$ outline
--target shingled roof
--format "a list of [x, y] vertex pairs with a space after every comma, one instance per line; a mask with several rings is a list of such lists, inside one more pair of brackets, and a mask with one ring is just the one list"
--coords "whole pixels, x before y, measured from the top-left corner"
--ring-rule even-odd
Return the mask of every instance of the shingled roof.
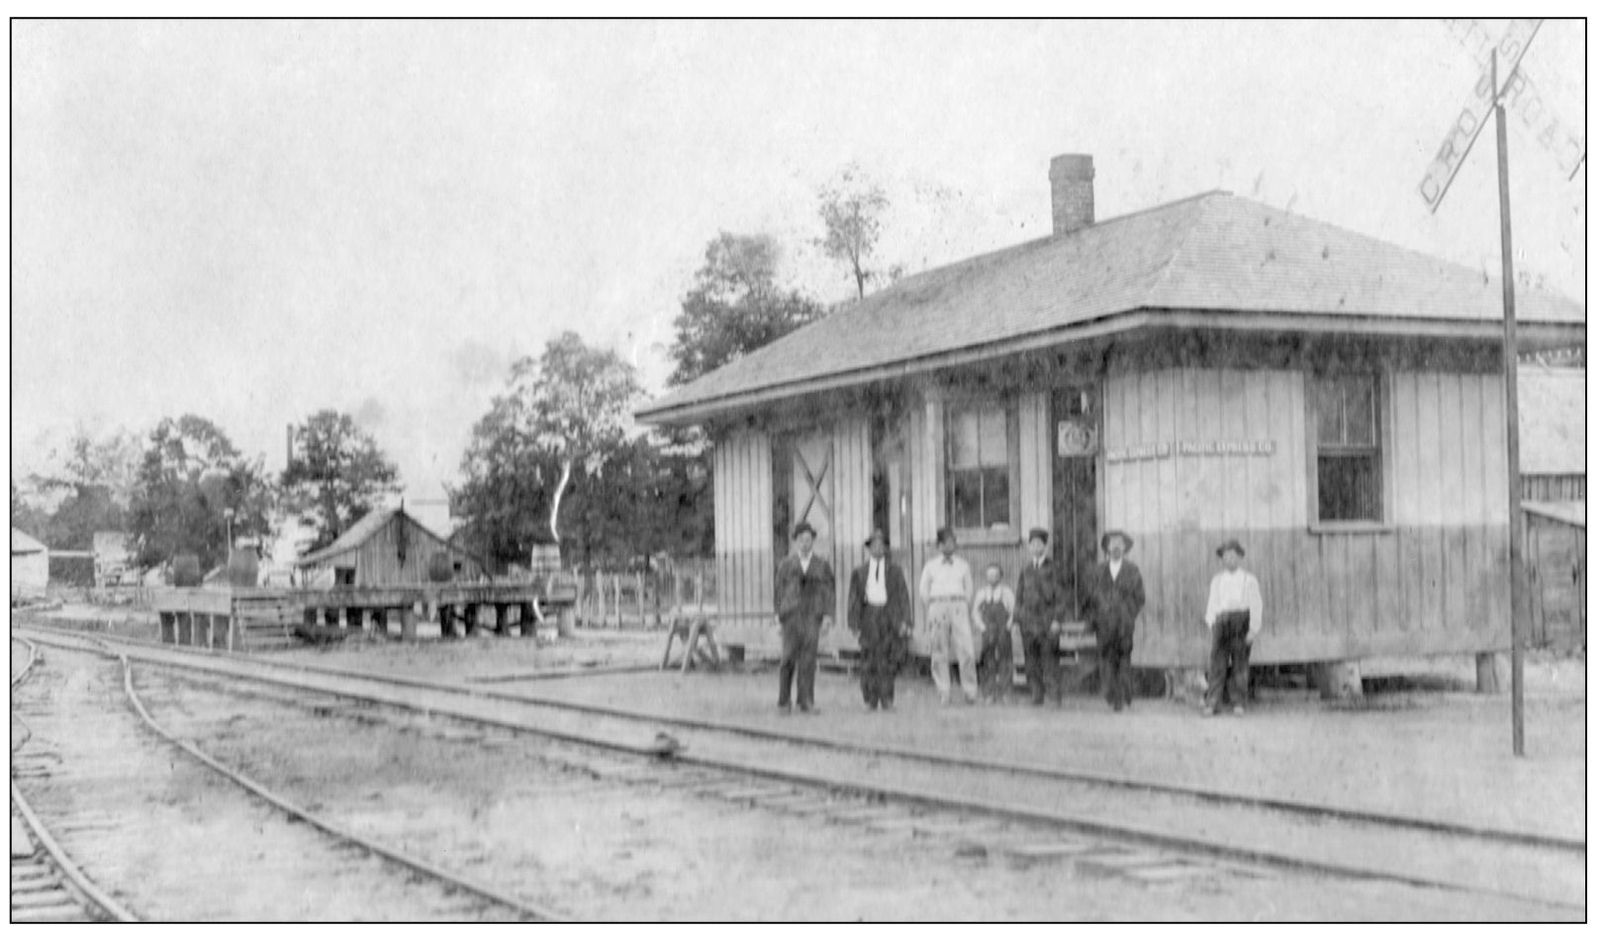
[[[916, 274], [642, 406], [636, 416], [649, 424], [695, 421], [711, 405], [803, 393], [847, 381], [871, 381], [915, 360], [931, 361], [968, 351], [1012, 352], [1029, 339], [1098, 322], [1141, 324], [1134, 312], [1231, 312], [1308, 318], [1310, 324], [1340, 316], [1382, 327], [1403, 321], [1485, 325], [1502, 319], [1501, 283], [1470, 269], [1225, 192], [1215, 191]], [[1525, 291], [1517, 303], [1522, 322], [1582, 326], [1583, 308], [1573, 300]]]

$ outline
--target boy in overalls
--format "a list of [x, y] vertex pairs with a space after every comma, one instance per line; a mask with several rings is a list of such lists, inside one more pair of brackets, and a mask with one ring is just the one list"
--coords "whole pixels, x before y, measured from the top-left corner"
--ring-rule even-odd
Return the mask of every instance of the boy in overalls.
[[1004, 701], [1010, 693], [1013, 683], [1013, 645], [1012, 641], [1014, 598], [1012, 590], [1001, 582], [1001, 567], [993, 562], [985, 571], [986, 585], [977, 593], [973, 608], [974, 625], [982, 638], [979, 668], [980, 686], [984, 701], [989, 704]]

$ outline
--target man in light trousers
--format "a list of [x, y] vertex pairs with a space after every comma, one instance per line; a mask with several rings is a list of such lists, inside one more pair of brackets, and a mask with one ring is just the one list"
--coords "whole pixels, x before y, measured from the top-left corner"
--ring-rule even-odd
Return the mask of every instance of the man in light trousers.
[[937, 539], [941, 554], [927, 562], [920, 577], [919, 594], [925, 609], [930, 641], [932, 675], [942, 704], [949, 705], [951, 688], [949, 665], [952, 659], [959, 664], [961, 685], [967, 701], [973, 704], [978, 698], [975, 643], [970, 620], [970, 609], [974, 586], [969, 565], [963, 558], [955, 555], [956, 542], [952, 530], [945, 527], [938, 530]]

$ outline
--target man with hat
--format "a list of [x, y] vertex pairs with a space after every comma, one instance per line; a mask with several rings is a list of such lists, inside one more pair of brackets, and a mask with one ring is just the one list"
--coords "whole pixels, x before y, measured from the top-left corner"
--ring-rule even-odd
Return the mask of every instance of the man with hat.
[[1015, 622], [1021, 635], [1026, 675], [1033, 705], [1043, 705], [1046, 694], [1051, 693], [1056, 704], [1062, 702], [1059, 647], [1060, 617], [1063, 607], [1054, 566], [1047, 553], [1049, 533], [1039, 526], [1029, 531], [1027, 543], [1028, 559], [1019, 572], [1015, 589]]
[[968, 702], [973, 704], [978, 698], [975, 643], [970, 621], [970, 609], [974, 586], [969, 563], [955, 554], [956, 540], [951, 528], [943, 527], [936, 531], [940, 554], [930, 559], [922, 570], [919, 589], [930, 634], [929, 646], [932, 673], [942, 705], [950, 702], [951, 682], [948, 658], [953, 657], [959, 665], [961, 686]]
[[791, 534], [795, 550], [781, 562], [777, 571], [775, 587], [775, 609], [780, 621], [782, 640], [782, 655], [780, 669], [779, 709], [783, 713], [790, 711], [792, 677], [796, 675], [796, 699], [799, 712], [814, 713], [814, 686], [819, 635], [822, 626], [827, 626], [834, 601], [835, 579], [830, 566], [823, 559], [812, 554], [816, 533], [806, 521], [797, 524]]
[[[1242, 568], [1243, 548], [1236, 539], [1229, 539], [1217, 548], [1216, 553], [1224, 568], [1212, 578], [1204, 620], [1211, 633], [1211, 657], [1203, 715], [1217, 715], [1229, 697], [1235, 714], [1242, 715], [1247, 697], [1250, 647], [1261, 626], [1263, 606], [1259, 585], [1255, 576]], [[1228, 674], [1231, 678], [1228, 697]]]
[[1130, 663], [1136, 619], [1145, 603], [1144, 583], [1137, 566], [1125, 558], [1134, 543], [1123, 531], [1110, 531], [1102, 536], [1100, 546], [1108, 559], [1091, 573], [1084, 605], [1089, 623], [1096, 635], [1100, 661], [1100, 678], [1104, 697], [1116, 712], [1131, 704]]
[[861, 689], [866, 706], [871, 710], [882, 709], [890, 711], [893, 707], [895, 674], [911, 627], [909, 595], [901, 568], [887, 559], [886, 534], [877, 527], [864, 544], [870, 553], [865, 563], [854, 569], [850, 579], [847, 611], [848, 627], [857, 636], [864, 666], [861, 676]]

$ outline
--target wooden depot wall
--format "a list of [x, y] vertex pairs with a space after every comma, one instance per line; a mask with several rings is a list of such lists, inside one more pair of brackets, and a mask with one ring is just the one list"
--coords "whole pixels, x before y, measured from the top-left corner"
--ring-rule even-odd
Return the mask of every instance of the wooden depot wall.
[[[1461, 653], [1509, 647], [1502, 382], [1485, 359], [1434, 351], [1357, 349], [1362, 364], [1380, 364], [1384, 521], [1370, 526], [1322, 527], [1313, 515], [1313, 448], [1306, 428], [1312, 367], [1303, 349], [1211, 359], [1207, 345], [1202, 353], [1133, 353], [1105, 369], [1059, 365], [1042, 380], [994, 387], [1014, 418], [1011, 460], [1014, 526], [1007, 532], [967, 535], [958, 547], [980, 581], [987, 563], [998, 562], [1011, 585], [1024, 558], [1022, 540], [1030, 526], [1052, 527], [1054, 434], [1049, 399], [1054, 382], [1098, 381], [1102, 413], [1098, 505], [1100, 529], [1124, 529], [1137, 540], [1132, 556], [1147, 581], [1148, 603], [1138, 626], [1134, 662], [1150, 666], [1199, 666], [1208, 660], [1202, 615], [1220, 541], [1239, 537], [1266, 596], [1266, 623], [1254, 653], [1258, 662], [1301, 662], [1404, 653]], [[773, 614], [773, 576], [777, 561], [774, 488], [779, 474], [794, 498], [809, 496], [799, 469], [773, 463], [776, 432], [798, 442], [822, 494], [807, 519], [822, 531], [816, 547], [837, 573], [837, 622], [843, 621], [848, 580], [872, 523], [870, 414], [856, 399], [801, 411], [773, 410], [719, 434], [714, 455], [715, 530], [722, 640], [776, 650], [779, 642]], [[946, 522], [943, 488], [945, 408], [976, 389], [934, 380], [899, 388], [894, 407], [909, 463], [907, 497], [890, 505], [895, 523], [906, 508], [912, 542], [893, 551], [915, 591], [923, 562], [935, 554], [935, 530]], [[822, 647], [852, 647], [852, 638], [840, 623]], [[916, 651], [927, 652], [916, 594]], [[1141, 455], [1140, 448], [1163, 444], [1167, 455]], [[829, 475], [818, 475], [824, 450], [830, 450]]]
[[[1498, 374], [1389, 370], [1381, 374], [1384, 520], [1374, 526], [1320, 527], [1312, 512], [1313, 455], [1305, 406], [1311, 376], [1299, 370], [1171, 368], [1113, 374], [1106, 380], [1103, 504], [1104, 526], [1124, 529], [1137, 540], [1132, 555], [1147, 580], [1148, 605], [1137, 633], [1133, 662], [1148, 665], [1197, 665], [1208, 653], [1202, 618], [1210, 579], [1218, 567], [1213, 549], [1228, 536], [1240, 539], [1247, 551], [1246, 566], [1258, 576], [1265, 598], [1265, 624], [1254, 651], [1256, 661], [1291, 662], [1401, 653], [1466, 652], [1508, 646], [1508, 571], [1502, 387]], [[1182, 452], [1208, 441], [1255, 442], [1255, 453]], [[1130, 450], [1167, 444], [1169, 455], [1124, 459]]]

